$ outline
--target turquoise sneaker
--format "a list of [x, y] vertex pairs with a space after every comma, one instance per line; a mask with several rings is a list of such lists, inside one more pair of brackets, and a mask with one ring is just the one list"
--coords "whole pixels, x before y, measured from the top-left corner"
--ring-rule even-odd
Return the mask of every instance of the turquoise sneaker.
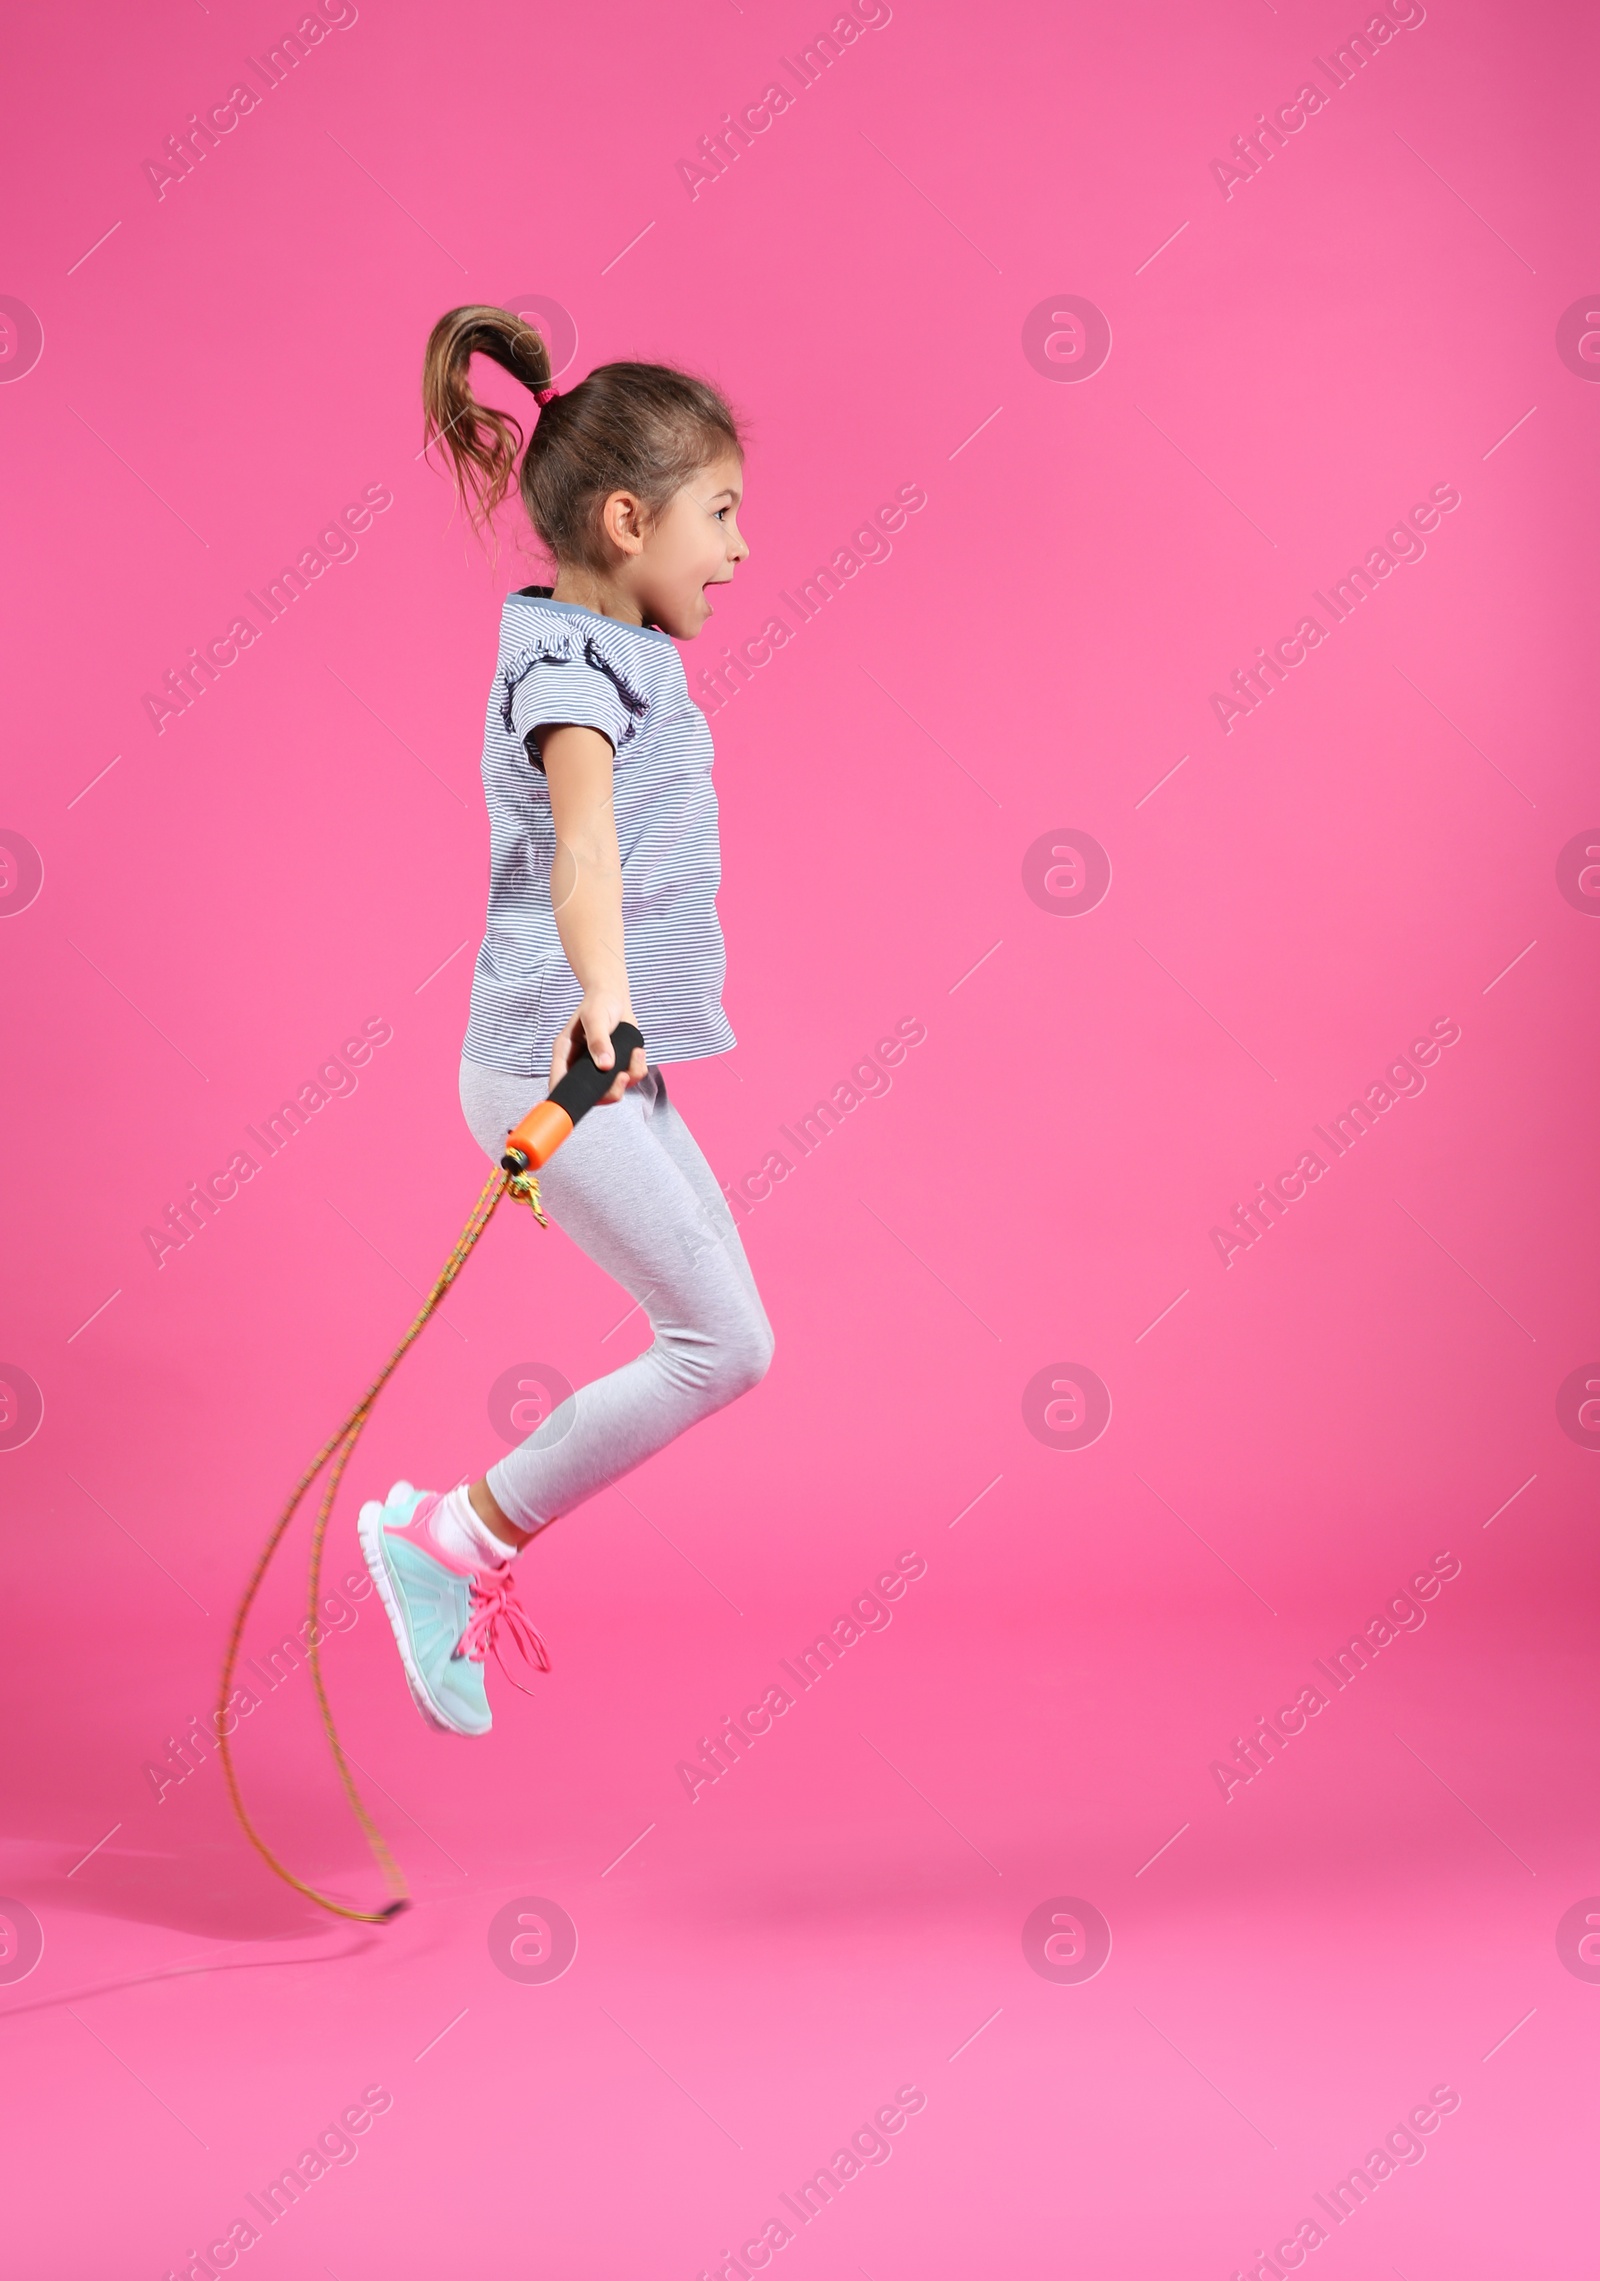
[[490, 1647], [505, 1670], [496, 1639], [502, 1621], [527, 1662], [543, 1672], [551, 1668], [546, 1646], [513, 1596], [512, 1563], [480, 1570], [457, 1561], [436, 1544], [429, 1525], [441, 1496], [396, 1482], [383, 1505], [371, 1500], [359, 1512], [358, 1535], [363, 1555], [390, 1620], [413, 1699], [427, 1722], [440, 1731], [476, 1737], [492, 1730], [483, 1666]]

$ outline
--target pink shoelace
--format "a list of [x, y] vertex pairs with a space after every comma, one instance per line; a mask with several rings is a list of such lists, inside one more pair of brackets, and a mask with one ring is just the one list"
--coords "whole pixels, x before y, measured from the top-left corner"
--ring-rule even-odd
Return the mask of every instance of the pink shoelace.
[[512, 1567], [509, 1561], [496, 1569], [474, 1571], [470, 1581], [471, 1612], [455, 1653], [482, 1664], [491, 1648], [506, 1679], [520, 1691], [531, 1695], [534, 1691], [515, 1679], [501, 1654], [498, 1636], [501, 1624], [527, 1663], [539, 1671], [548, 1672], [553, 1666], [546, 1646], [514, 1596]]

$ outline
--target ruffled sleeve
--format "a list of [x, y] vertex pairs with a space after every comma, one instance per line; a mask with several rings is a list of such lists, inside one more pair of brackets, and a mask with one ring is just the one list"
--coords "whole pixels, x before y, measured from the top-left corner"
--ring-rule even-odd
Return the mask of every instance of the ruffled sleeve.
[[619, 758], [634, 736], [647, 707], [647, 699], [636, 689], [603, 640], [584, 629], [562, 627], [542, 634], [505, 664], [501, 676], [501, 716], [506, 728], [521, 742], [534, 766], [542, 769], [536, 732], [547, 727], [570, 724], [594, 728], [606, 737]]

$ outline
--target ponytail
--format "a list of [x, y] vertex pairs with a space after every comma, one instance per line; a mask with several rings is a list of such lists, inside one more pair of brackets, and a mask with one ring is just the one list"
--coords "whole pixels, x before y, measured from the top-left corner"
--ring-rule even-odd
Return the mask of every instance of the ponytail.
[[479, 403], [472, 394], [469, 376], [472, 356], [479, 353], [492, 359], [543, 400], [551, 382], [550, 354], [535, 328], [501, 308], [483, 305], [458, 308], [441, 317], [430, 335], [423, 362], [424, 448], [439, 442], [449, 457], [455, 486], [474, 526], [485, 529], [512, 488], [525, 434], [513, 417]]
[[[669, 366], [624, 361], [600, 366], [568, 391], [554, 390], [549, 349], [535, 328], [502, 308], [477, 304], [449, 311], [432, 329], [424, 356], [423, 389], [425, 447], [441, 444], [468, 520], [483, 533], [516, 482], [533, 528], [556, 562], [604, 573], [610, 561], [597, 510], [614, 490], [631, 491], [654, 518], [695, 474], [726, 453], [742, 456], [745, 440], [730, 405], [710, 383]], [[528, 440], [517, 419], [477, 402], [469, 385], [472, 356], [489, 356], [534, 394], [542, 413]]]

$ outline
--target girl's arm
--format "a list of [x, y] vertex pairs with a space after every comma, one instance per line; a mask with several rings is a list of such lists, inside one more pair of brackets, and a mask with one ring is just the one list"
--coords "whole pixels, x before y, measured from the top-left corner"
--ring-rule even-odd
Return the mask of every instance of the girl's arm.
[[[588, 726], [558, 725], [544, 730], [540, 742], [557, 844], [551, 875], [552, 906], [566, 957], [584, 993], [577, 1015], [555, 1041], [549, 1078], [552, 1086], [565, 1074], [582, 1038], [598, 1068], [612, 1066], [611, 1032], [621, 1020], [634, 1020], [625, 955], [621, 869], [612, 794], [613, 753], [606, 736]], [[638, 1049], [603, 1099], [609, 1104], [647, 1073], [646, 1054]]]

